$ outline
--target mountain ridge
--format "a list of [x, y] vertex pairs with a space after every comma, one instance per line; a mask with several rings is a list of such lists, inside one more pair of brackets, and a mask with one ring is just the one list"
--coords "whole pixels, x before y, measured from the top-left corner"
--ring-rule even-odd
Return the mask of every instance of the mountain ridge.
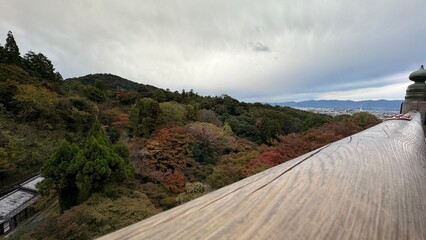
[[151, 90], [155, 90], [160, 88], [151, 85], [139, 83], [122, 77], [114, 74], [108, 73], [97, 73], [93, 74], [89, 74], [82, 76], [65, 79], [65, 81], [78, 81], [84, 84], [88, 85], [92, 85], [98, 80], [104, 83], [106, 88], [111, 89], [117, 89], [115, 90], [121, 89], [129, 91], [138, 89], [138, 87], [145, 87]]

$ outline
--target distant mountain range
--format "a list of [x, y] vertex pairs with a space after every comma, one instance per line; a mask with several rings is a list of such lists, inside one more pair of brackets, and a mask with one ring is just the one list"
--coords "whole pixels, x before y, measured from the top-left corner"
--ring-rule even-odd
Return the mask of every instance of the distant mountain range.
[[269, 103], [272, 105], [308, 108], [333, 108], [356, 109], [360, 109], [361, 107], [365, 110], [380, 110], [395, 111], [399, 111], [401, 104], [404, 100], [373, 100], [361, 101], [339, 100], [308, 100], [310, 101], [293, 102]]

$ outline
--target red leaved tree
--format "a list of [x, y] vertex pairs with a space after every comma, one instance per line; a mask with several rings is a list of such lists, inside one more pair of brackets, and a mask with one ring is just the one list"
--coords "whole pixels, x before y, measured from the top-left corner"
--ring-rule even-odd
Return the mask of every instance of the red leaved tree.
[[142, 180], [162, 184], [170, 190], [174, 192], [179, 192], [184, 191], [185, 185], [185, 181], [192, 182], [199, 179], [199, 174], [202, 170], [200, 164], [195, 161], [191, 158], [192, 154], [190, 147], [192, 136], [185, 127], [174, 127], [172, 128], [165, 128], [159, 131], [150, 139], [146, 143], [144, 147], [133, 155], [132, 159], [135, 165], [137, 176]]

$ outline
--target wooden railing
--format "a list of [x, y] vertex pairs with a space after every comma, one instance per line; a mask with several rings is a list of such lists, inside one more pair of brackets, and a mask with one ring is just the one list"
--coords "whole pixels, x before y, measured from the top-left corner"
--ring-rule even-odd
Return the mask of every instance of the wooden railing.
[[213, 192], [180, 206], [105, 236], [100, 239], [426, 239], [426, 146], [420, 113], [411, 112], [412, 121], [398, 120], [387, 121], [369, 129], [321, 148], [297, 158]]

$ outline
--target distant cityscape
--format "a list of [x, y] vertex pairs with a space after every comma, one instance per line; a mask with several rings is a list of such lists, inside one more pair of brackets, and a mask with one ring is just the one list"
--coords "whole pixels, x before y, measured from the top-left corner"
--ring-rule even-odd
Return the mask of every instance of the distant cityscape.
[[404, 100], [369, 100], [365, 101], [335, 100], [307, 100], [309, 101], [295, 102], [290, 102], [272, 103], [272, 105], [287, 106], [311, 112], [330, 115], [335, 116], [345, 114], [351, 114], [362, 111], [371, 113], [379, 118], [383, 120], [387, 118], [395, 115], [399, 113], [400, 111], [401, 104]]
[[379, 119], [384, 120], [397, 114], [399, 114], [399, 111], [395, 110], [381, 110], [359, 109], [336, 108], [324, 108], [304, 107], [294, 107], [294, 108], [306, 111], [322, 114], [326, 114], [332, 116], [336, 116], [340, 115], [347, 114], [351, 115], [357, 112], [368, 112], [374, 115], [379, 118]]

